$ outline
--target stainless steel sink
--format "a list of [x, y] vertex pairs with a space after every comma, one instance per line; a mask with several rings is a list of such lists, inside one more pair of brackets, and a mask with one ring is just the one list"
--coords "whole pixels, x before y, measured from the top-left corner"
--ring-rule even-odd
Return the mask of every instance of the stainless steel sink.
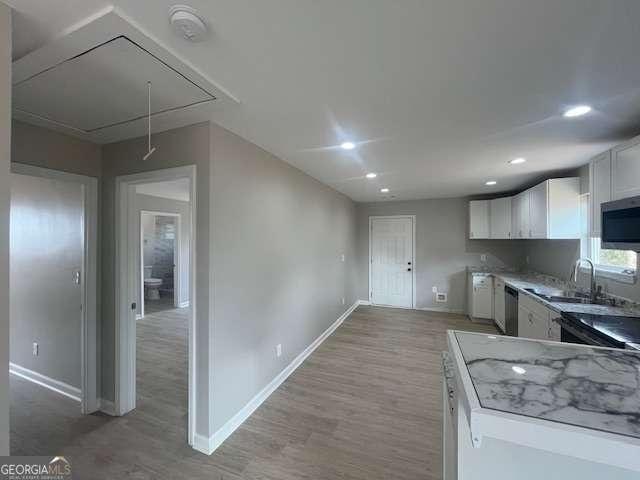
[[592, 302], [588, 294], [582, 292], [576, 291], [562, 291], [557, 295], [551, 295], [540, 292], [532, 288], [525, 289], [535, 295], [549, 302], [556, 303], [569, 303], [592, 304], [599, 303], [597, 302]]

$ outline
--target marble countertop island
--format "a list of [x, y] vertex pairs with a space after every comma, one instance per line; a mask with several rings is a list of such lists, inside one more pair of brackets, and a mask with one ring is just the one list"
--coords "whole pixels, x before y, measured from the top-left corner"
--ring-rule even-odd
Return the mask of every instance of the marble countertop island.
[[483, 435], [553, 452], [608, 464], [640, 472], [640, 353], [622, 350], [457, 331], [448, 331], [449, 353], [457, 379], [457, 395], [469, 421], [473, 444], [479, 448]]

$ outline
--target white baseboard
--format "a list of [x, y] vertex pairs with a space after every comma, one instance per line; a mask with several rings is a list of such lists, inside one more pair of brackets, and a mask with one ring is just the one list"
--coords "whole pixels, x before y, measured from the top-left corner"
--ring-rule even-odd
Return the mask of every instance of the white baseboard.
[[255, 396], [235, 415], [210, 437], [195, 434], [193, 448], [208, 455], [212, 454], [284, 381], [294, 372], [315, 349], [322, 344], [325, 339], [331, 335], [360, 304], [360, 301], [356, 301], [328, 328], [318, 337], [284, 369], [265, 387]]
[[187, 300], [187, 301], [180, 302], [178, 305], [178, 308], [185, 308], [189, 307], [190, 303], [191, 302]]
[[99, 399], [99, 411], [111, 416], [117, 416], [117, 415], [114, 402], [111, 401], [106, 399]]
[[60, 394], [79, 402], [81, 402], [82, 393], [80, 389], [63, 382], [51, 378], [36, 372], [20, 366], [14, 363], [10, 363], [10, 373]]
[[139, 314], [136, 314], [136, 320], [140, 320], [144, 318], [143, 315]]
[[367, 300], [358, 300], [358, 305], [368, 306], [371, 305], [371, 302]]

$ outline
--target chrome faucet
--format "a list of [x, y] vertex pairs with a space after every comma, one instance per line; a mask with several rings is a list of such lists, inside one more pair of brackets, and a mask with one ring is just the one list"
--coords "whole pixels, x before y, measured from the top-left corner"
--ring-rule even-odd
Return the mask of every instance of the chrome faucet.
[[578, 282], [578, 270], [580, 265], [583, 260], [588, 263], [590, 267], [590, 298], [591, 302], [596, 303], [600, 290], [596, 287], [595, 274], [595, 268], [593, 263], [590, 259], [586, 258], [579, 258], [575, 263], [572, 280], [576, 283]]

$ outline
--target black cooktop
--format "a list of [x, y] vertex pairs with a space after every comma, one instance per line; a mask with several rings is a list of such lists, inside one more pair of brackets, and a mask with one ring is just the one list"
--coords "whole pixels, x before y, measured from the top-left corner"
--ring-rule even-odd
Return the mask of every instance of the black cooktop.
[[575, 326], [584, 328], [593, 333], [611, 341], [615, 344], [619, 344], [619, 348], [624, 348], [624, 344], [629, 343], [640, 343], [640, 317], [619, 316], [609, 315], [602, 315], [586, 313], [562, 312], [563, 318], [570, 320]]

